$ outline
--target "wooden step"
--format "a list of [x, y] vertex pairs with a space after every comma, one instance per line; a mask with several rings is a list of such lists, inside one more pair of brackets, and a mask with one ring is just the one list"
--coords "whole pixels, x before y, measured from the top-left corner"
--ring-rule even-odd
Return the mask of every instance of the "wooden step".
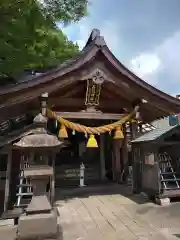
[[171, 188], [168, 187], [166, 188], [162, 188], [165, 190], [180, 190], [180, 188], [176, 187], [169, 187]]
[[173, 182], [180, 181], [180, 178], [175, 178], [177, 179], [161, 179], [161, 182]]
[[32, 184], [20, 184], [18, 185], [16, 186], [18, 187], [32, 187]]
[[33, 194], [33, 192], [30, 192], [26, 193], [17, 193], [16, 196], [32, 196]]
[[14, 207], [19, 208], [25, 208], [29, 205], [27, 204], [20, 204], [19, 206], [16, 204], [15, 203]]
[[174, 172], [161, 172], [161, 175], [170, 175], [173, 174], [171, 175], [176, 174], [178, 173]]

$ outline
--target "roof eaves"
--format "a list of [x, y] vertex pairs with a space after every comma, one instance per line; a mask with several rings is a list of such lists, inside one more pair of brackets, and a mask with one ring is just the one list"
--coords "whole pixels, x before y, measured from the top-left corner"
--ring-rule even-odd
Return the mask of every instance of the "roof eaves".
[[15, 84], [7, 86], [9, 87], [1, 88], [0, 91], [0, 96], [7, 93], [19, 90], [19, 86], [26, 87], [28, 83], [29, 88], [30, 87], [39, 84], [42, 82], [44, 83], [45, 82], [49, 81], [49, 79], [45, 81], [43, 81], [43, 78], [50, 74], [56, 74], [56, 73], [65, 69], [69, 67], [70, 67], [84, 55], [88, 53], [92, 49], [94, 45], [94, 41], [85, 48], [74, 58], [68, 60], [61, 64], [57, 67], [38, 76], [35, 76], [31, 78], [27, 81], [28, 80], [24, 81], [18, 82]]
[[180, 108], [180, 100], [164, 92], [149, 84], [140, 78], [127, 68], [118, 60], [110, 50], [106, 44], [105, 48], [104, 47], [102, 51], [107, 58], [108, 60], [108, 55], [111, 55], [115, 62], [114, 66], [117, 70], [121, 72], [121, 74], [122, 74], [127, 77], [141, 87], [147, 90], [152, 92], [154, 94], [159, 96], [159, 93], [163, 99], [168, 101], [176, 105]]

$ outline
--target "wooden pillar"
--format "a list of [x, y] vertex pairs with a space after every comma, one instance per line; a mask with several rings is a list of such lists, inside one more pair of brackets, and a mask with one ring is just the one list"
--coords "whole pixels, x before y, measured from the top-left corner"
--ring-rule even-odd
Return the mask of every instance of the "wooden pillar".
[[[136, 158], [139, 158], [138, 153], [138, 149], [136, 147], [132, 146], [131, 150], [132, 158], [132, 189], [133, 193], [137, 193], [138, 191], [139, 179], [141, 178], [140, 173], [141, 175], [140, 168], [140, 164], [138, 163], [138, 159]], [[132, 123], [131, 126], [131, 139], [134, 140], [138, 135], [138, 124], [136, 123]]]
[[142, 134], [143, 133], [143, 129], [142, 124], [143, 123], [139, 124], [139, 133]]
[[113, 139], [113, 154], [114, 152], [113, 157], [113, 180], [118, 181], [120, 180], [121, 170], [120, 153], [120, 149], [121, 141], [123, 140], [117, 139], [118, 140]]
[[8, 209], [13, 209], [14, 205], [16, 201], [16, 187], [19, 183], [20, 164], [21, 160], [21, 153], [20, 151], [16, 149], [12, 149], [12, 153], [11, 170], [11, 178], [9, 190], [9, 194]]
[[35, 159], [34, 152], [32, 150], [29, 155], [29, 157], [28, 161], [29, 165], [30, 165], [34, 164]]
[[101, 134], [100, 137], [100, 158], [101, 172], [101, 179], [102, 181], [105, 180], [105, 160], [104, 145], [104, 134]]
[[52, 160], [53, 174], [51, 178], [51, 197], [50, 201], [52, 206], [54, 205], [55, 197], [55, 164], [56, 154], [52, 154]]
[[137, 137], [138, 133], [138, 124], [134, 122], [130, 124], [131, 134], [131, 139], [133, 140]]
[[128, 148], [127, 143], [128, 145], [128, 140], [126, 126], [125, 124], [123, 127], [124, 138], [122, 144], [122, 151], [123, 161], [124, 167], [128, 162]]
[[5, 213], [8, 209], [9, 196], [9, 192], [11, 180], [11, 172], [12, 166], [11, 168], [12, 162], [12, 149], [10, 148], [9, 147], [8, 152], [7, 166], [6, 175], [5, 191], [4, 202], [4, 211]]
[[126, 180], [128, 173], [129, 158], [128, 153], [128, 148], [127, 143], [128, 145], [128, 140], [126, 128], [126, 125], [123, 126], [124, 137], [122, 145], [122, 154], [123, 170], [123, 179], [121, 180], [125, 181], [126, 181]]

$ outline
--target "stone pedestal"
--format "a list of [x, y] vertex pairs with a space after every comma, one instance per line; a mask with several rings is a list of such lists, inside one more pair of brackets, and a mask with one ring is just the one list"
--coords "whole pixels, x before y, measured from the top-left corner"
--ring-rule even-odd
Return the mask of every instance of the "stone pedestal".
[[25, 169], [24, 173], [25, 177], [30, 177], [33, 188], [33, 196], [31, 201], [26, 210], [26, 213], [19, 218], [18, 229], [18, 239], [29, 240], [33, 239], [37, 239], [56, 238], [58, 234], [57, 213], [52, 207], [48, 199], [46, 191], [46, 186], [49, 178], [53, 173], [52, 167], [48, 166], [32, 166], [26, 169]]
[[43, 239], [57, 238], [58, 236], [57, 214], [58, 213], [54, 210], [50, 210], [52, 211], [48, 213], [32, 214], [27, 215], [27, 214], [20, 216], [19, 220], [18, 229], [18, 239], [23, 240]]

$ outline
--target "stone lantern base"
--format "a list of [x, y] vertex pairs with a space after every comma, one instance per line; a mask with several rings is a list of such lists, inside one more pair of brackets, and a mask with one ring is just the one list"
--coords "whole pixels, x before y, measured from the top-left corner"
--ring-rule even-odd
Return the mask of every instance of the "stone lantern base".
[[40, 239], [58, 238], [59, 234], [58, 230], [57, 217], [57, 212], [54, 208], [50, 213], [44, 213], [28, 215], [24, 214], [25, 215], [20, 216], [18, 226], [18, 234], [17, 239], [27, 240]]
[[51, 205], [47, 196], [46, 188], [48, 177], [52, 175], [53, 171], [52, 167], [48, 166], [37, 166], [30, 166], [24, 170], [24, 177], [30, 177], [33, 188], [33, 195], [32, 199], [30, 203], [26, 209], [26, 213], [20, 216], [18, 224], [17, 240], [21, 240], [42, 239], [57, 238], [58, 236], [57, 212]]

